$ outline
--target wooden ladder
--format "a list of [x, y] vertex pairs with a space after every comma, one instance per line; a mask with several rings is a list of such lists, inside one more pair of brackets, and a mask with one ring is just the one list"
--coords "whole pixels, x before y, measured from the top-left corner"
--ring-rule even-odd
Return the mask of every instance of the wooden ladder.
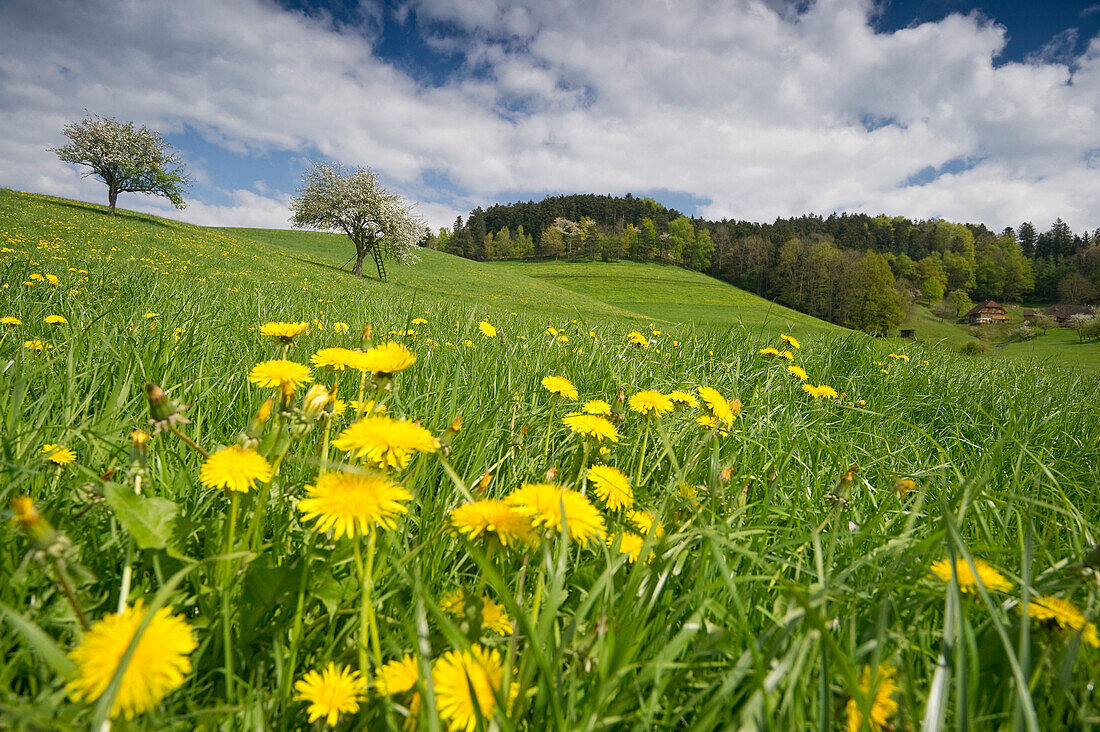
[[387, 275], [384, 261], [378, 247], [376, 245], [372, 250], [372, 255], [376, 264], [376, 265], [380, 281], [387, 281]]

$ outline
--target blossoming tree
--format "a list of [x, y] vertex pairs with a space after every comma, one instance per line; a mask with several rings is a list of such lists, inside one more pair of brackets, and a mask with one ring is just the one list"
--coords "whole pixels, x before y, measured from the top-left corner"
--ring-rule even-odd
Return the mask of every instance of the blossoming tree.
[[133, 122], [122, 123], [113, 118], [95, 115], [67, 125], [61, 130], [72, 141], [68, 144], [51, 150], [64, 162], [88, 167], [85, 177], [95, 175], [108, 186], [109, 214], [114, 215], [119, 192], [145, 193], [165, 197], [177, 208], [184, 209], [183, 190], [191, 181], [187, 176], [182, 161], [159, 134], [145, 127], [135, 128]]
[[345, 232], [355, 245], [354, 274], [362, 276], [362, 263], [369, 254], [374, 259], [380, 279], [386, 280], [384, 259], [388, 257], [407, 264], [416, 263], [415, 246], [426, 230], [426, 224], [411, 212], [409, 205], [398, 195], [387, 193], [370, 169], [358, 168], [352, 173], [339, 164], [315, 163], [312, 169], [305, 174], [301, 188], [291, 202], [291, 221], [296, 228], [312, 228]]

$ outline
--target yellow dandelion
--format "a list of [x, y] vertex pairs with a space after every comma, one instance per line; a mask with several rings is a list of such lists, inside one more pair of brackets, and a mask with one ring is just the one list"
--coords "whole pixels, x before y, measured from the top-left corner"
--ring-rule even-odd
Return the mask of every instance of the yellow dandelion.
[[41, 449], [43, 459], [57, 465], [63, 465], [73, 463], [77, 456], [75, 451], [63, 445], [55, 444], [45, 444]]
[[360, 356], [356, 368], [365, 371], [369, 371], [379, 375], [389, 375], [406, 369], [415, 363], [416, 355], [404, 345], [393, 342], [388, 342], [371, 348]]
[[634, 510], [627, 513], [625, 518], [632, 524], [643, 534], [647, 534], [654, 531], [658, 537], [664, 536], [665, 532], [663, 525], [659, 522], [653, 514], [647, 511], [639, 510]]
[[414, 452], [433, 453], [440, 449], [440, 443], [428, 430], [408, 420], [397, 420], [377, 413], [372, 416], [366, 417], [350, 425], [332, 442], [333, 446], [380, 467], [401, 469], [405, 468]]
[[480, 331], [486, 338], [494, 338], [497, 334], [496, 328], [486, 321], [482, 321], [477, 325]]
[[597, 442], [601, 442], [605, 439], [615, 442], [619, 442], [619, 436], [617, 430], [613, 424], [605, 418], [599, 415], [579, 414], [567, 414], [562, 421], [572, 432], [592, 438]]
[[779, 349], [772, 347], [765, 347], [767, 348], [760, 349], [759, 353], [767, 357], [775, 357], [779, 355]]
[[348, 333], [351, 327], [345, 322], [338, 321], [333, 324], [333, 331], [337, 333]]
[[[487, 597], [480, 597], [481, 611], [481, 624], [483, 628], [499, 635], [509, 635], [512, 631], [512, 621], [500, 604]], [[470, 620], [467, 611], [467, 594], [460, 589], [450, 593], [442, 599], [440, 605], [443, 610], [461, 620]]]
[[703, 427], [712, 428], [717, 425], [717, 421], [711, 414], [704, 414], [696, 418], [695, 422]]
[[793, 361], [794, 356], [792, 352], [788, 350], [785, 350], [778, 353], [778, 356], [789, 361]]
[[595, 493], [609, 510], [617, 510], [621, 508], [630, 508], [634, 500], [633, 494], [628, 477], [614, 467], [599, 465], [593, 465], [586, 471], [586, 477], [592, 484]]
[[585, 403], [583, 409], [583, 413], [591, 415], [608, 415], [611, 411], [611, 405], [605, 401], [596, 399], [598, 400], [591, 400]]
[[628, 344], [638, 346], [644, 348], [648, 348], [649, 342], [645, 335], [637, 331], [632, 331], [627, 336]]
[[741, 404], [740, 400], [729, 401], [713, 387], [699, 387], [698, 392], [714, 418], [725, 425], [731, 425], [734, 419], [740, 412]]
[[[974, 566], [977, 571], [977, 576], [973, 573], [966, 559], [957, 559], [955, 563], [955, 570], [960, 591], [966, 593], [976, 593], [979, 579], [988, 591], [996, 591], [1007, 592], [1012, 590], [1012, 584], [992, 566], [980, 559], [974, 559]], [[943, 559], [932, 563], [930, 567], [930, 572], [945, 582], [949, 582], [952, 575], [952, 569], [950, 560]]]
[[565, 399], [574, 400], [578, 399], [579, 394], [577, 390], [569, 380], [558, 376], [547, 376], [541, 380], [542, 386], [550, 392]]
[[383, 404], [378, 404], [373, 400], [365, 400], [362, 404], [362, 408], [360, 411], [360, 402], [357, 400], [351, 400], [347, 402], [347, 406], [358, 413], [361, 412], [368, 415], [373, 414], [377, 414], [381, 415], [387, 413], [387, 407]]
[[680, 390], [673, 390], [667, 395], [675, 406], [684, 406], [694, 408], [699, 408], [699, 401], [690, 393]]
[[52, 274], [45, 275], [47, 281], [52, 285], [60, 285], [60, 281], [58, 277]]
[[808, 381], [808, 375], [806, 371], [801, 367], [796, 365], [791, 365], [787, 367], [787, 371], [795, 376], [802, 381]]
[[248, 381], [262, 387], [288, 389], [292, 390], [306, 383], [311, 383], [313, 379], [311, 370], [305, 365], [290, 360], [269, 360], [253, 367], [248, 376]]
[[24, 341], [24, 347], [39, 352], [53, 348], [52, 344], [46, 344], [40, 339], [35, 339], [33, 340], [28, 340]]
[[525, 484], [504, 499], [520, 513], [528, 517], [534, 526], [544, 528], [553, 533], [560, 533], [564, 530], [570, 538], [579, 543], [583, 544], [604, 538], [605, 532], [603, 517], [585, 496], [575, 491], [548, 484]]
[[273, 469], [266, 459], [255, 450], [234, 445], [215, 452], [206, 459], [200, 471], [200, 481], [207, 487], [232, 491], [247, 492], [255, 487], [256, 483], [266, 483], [271, 480]]
[[912, 491], [916, 489], [916, 484], [914, 480], [910, 478], [900, 478], [894, 483], [893, 490], [903, 497]]
[[298, 508], [303, 514], [303, 520], [320, 519], [316, 527], [319, 532], [334, 529], [334, 538], [368, 535], [377, 527], [392, 528], [396, 527], [396, 517], [407, 512], [407, 508], [403, 504], [412, 498], [411, 494], [403, 487], [380, 475], [340, 472], [322, 474], [313, 485], [306, 485], [307, 497], [299, 501]]
[[633, 532], [624, 532], [617, 535], [608, 537], [607, 541], [608, 547], [613, 547], [617, 538], [619, 542], [619, 552], [628, 556], [628, 561], [632, 563], [636, 562], [640, 554], [644, 542], [644, 538]]
[[[129, 719], [154, 707], [170, 692], [182, 685], [185, 677], [191, 670], [190, 653], [198, 646], [190, 626], [181, 617], [172, 615], [170, 606], [156, 612], [138, 641], [121, 678], [121, 682], [109, 713], [112, 718], [122, 716]], [[77, 677], [66, 686], [73, 700], [91, 702], [101, 697], [108, 687], [125, 652], [142, 622], [146, 613], [140, 601], [122, 612], [108, 615], [99, 620], [84, 634], [80, 645], [68, 655], [77, 666]]]
[[362, 352], [340, 347], [330, 347], [319, 350], [310, 357], [310, 362], [316, 366], [323, 368], [329, 368], [335, 371], [341, 371], [358, 368], [360, 360], [363, 356]]
[[277, 342], [284, 343], [289, 343], [297, 336], [307, 331], [309, 327], [309, 322], [267, 322], [260, 327], [260, 331], [261, 335], [274, 338]]
[[332, 661], [320, 672], [312, 669], [293, 685], [296, 691], [295, 700], [309, 702], [307, 710], [309, 723], [324, 718], [329, 726], [335, 726], [343, 713], [353, 714], [358, 711], [365, 685], [358, 671], [345, 667], [339, 669]]
[[496, 706], [496, 695], [503, 678], [503, 665], [499, 652], [494, 649], [487, 649], [475, 644], [469, 650], [451, 651], [443, 655], [435, 662], [432, 672], [432, 678], [437, 707], [450, 732], [473, 732], [477, 726], [479, 719], [491, 719]]
[[826, 385], [814, 386], [810, 384], [803, 384], [801, 388], [816, 399], [819, 398], [837, 398], [838, 396], [837, 392], [830, 386]]
[[49, 315], [44, 318], [44, 321], [48, 324], [66, 324], [69, 322], [64, 316], [58, 315]]
[[506, 502], [498, 499], [488, 499], [458, 506], [450, 512], [450, 522], [455, 530], [469, 539], [474, 540], [481, 538], [497, 540], [504, 547], [533, 543], [536, 538], [530, 520]]
[[1064, 630], [1070, 631], [1074, 634], [1080, 633], [1082, 641], [1094, 647], [1100, 647], [1100, 637], [1094, 624], [1088, 621], [1077, 607], [1070, 602], [1053, 596], [1041, 596], [1028, 603], [1028, 615], [1038, 621], [1048, 621]]
[[630, 410], [647, 416], [658, 416], [673, 409], [673, 402], [669, 397], [655, 390], [645, 390], [632, 395], [627, 403]]
[[4, 325], [13, 326], [18, 326], [22, 325], [22, 321], [14, 316], [5, 316], [0, 318], [0, 324]]
[[148, 320], [153, 319], [159, 317], [159, 313], [149, 311], [144, 314], [143, 318]]
[[429, 322], [425, 318], [421, 317], [417, 317], [419, 318], [414, 318], [411, 322], [412, 324], [419, 325], [427, 324]]
[[797, 339], [792, 336], [785, 334], [781, 335], [781, 339], [785, 341], [789, 346], [795, 349], [800, 349], [800, 344]]
[[[864, 666], [860, 688], [865, 695], [872, 695], [872, 702], [867, 727], [872, 732], [880, 732], [891, 728], [889, 720], [898, 710], [898, 704], [892, 697], [900, 688], [896, 681], [896, 669], [886, 664], [881, 664], [878, 669], [877, 678], [873, 681], [878, 685], [872, 690], [872, 674], [869, 666]], [[849, 699], [846, 708], [847, 715], [846, 726], [847, 732], [858, 732], [863, 726], [863, 715], [856, 699]]]
[[374, 681], [375, 690], [380, 694], [391, 696], [411, 690], [415, 687], [419, 679], [419, 671], [417, 661], [412, 655], [407, 654], [400, 659], [391, 661], [378, 668]]

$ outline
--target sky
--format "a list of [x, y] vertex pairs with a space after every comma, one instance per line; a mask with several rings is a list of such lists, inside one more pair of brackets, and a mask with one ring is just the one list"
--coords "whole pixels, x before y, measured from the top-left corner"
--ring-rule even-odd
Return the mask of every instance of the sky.
[[208, 225], [288, 227], [288, 202], [313, 160], [370, 168], [435, 230], [476, 207], [572, 192], [647, 195], [692, 216], [760, 221], [812, 213], [855, 212], [982, 223], [996, 230], [1031, 220], [1043, 231], [1059, 216], [1076, 231], [1100, 228], [1100, 1], [1063, 2], [908, 0], [406, 0], [402, 2], [279, 0], [0, 0], [0, 186], [106, 203], [106, 188], [47, 150], [66, 143], [61, 127], [90, 113], [134, 121], [161, 132], [183, 158], [194, 181], [182, 212], [158, 198], [123, 193], [118, 205]]

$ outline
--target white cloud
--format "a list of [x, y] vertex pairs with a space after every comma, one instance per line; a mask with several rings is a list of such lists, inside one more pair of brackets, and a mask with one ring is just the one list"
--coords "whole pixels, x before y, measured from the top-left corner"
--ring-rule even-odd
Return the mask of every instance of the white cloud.
[[[1049, 54], [1023, 63], [993, 64], [1005, 43], [1005, 29], [976, 16], [955, 16], [890, 33], [876, 33], [868, 20], [876, 9], [863, 0], [820, 0], [801, 13], [788, 4], [750, 0], [614, 0], [609, 2], [425, 0], [415, 3], [416, 17], [452, 24], [469, 32], [457, 43], [429, 27], [435, 41], [466, 50], [467, 65], [441, 87], [424, 86], [374, 54], [376, 16], [362, 34], [257, 1], [11, 0], [0, 7], [0, 125], [12, 132], [0, 140], [0, 184], [98, 200], [103, 194], [43, 150], [60, 142], [59, 128], [87, 108], [170, 131], [191, 125], [229, 149], [315, 151], [351, 165], [370, 165], [417, 206], [435, 229], [473, 206], [508, 199], [514, 191], [636, 192], [657, 188], [684, 191], [709, 201], [700, 214], [766, 221], [780, 215], [849, 210], [979, 221], [996, 228], [1029, 219], [1043, 227], [1060, 215], [1076, 228], [1100, 226], [1100, 186], [1095, 151], [1100, 149], [1100, 40], [1068, 66]], [[285, 191], [233, 191], [229, 206], [194, 204], [182, 214], [190, 221], [286, 226]], [[957, 158], [976, 161], [971, 169], [914, 186], [904, 182], [928, 166], [938, 169]], [[454, 188], [424, 185], [422, 174], [443, 171]]]

